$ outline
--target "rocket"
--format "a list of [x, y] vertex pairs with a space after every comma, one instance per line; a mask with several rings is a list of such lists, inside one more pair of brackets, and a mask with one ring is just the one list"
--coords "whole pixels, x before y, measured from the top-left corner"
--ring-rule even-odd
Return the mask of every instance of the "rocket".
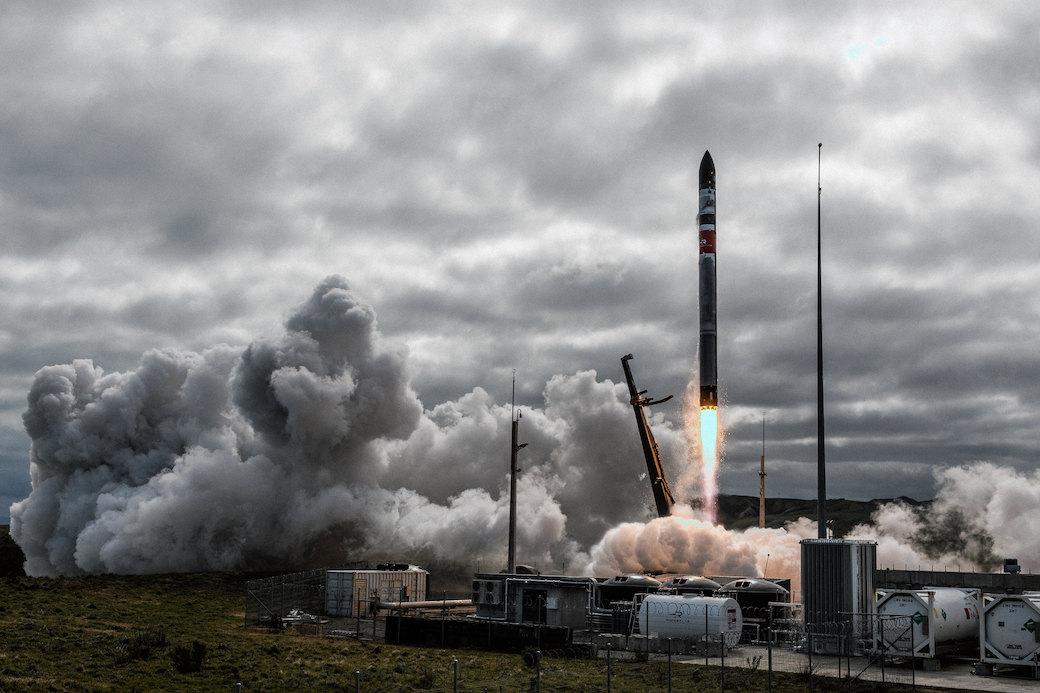
[[718, 408], [717, 383], [717, 355], [716, 240], [716, 176], [714, 163], [709, 152], [705, 151], [699, 167], [699, 197], [698, 220], [699, 254], [699, 305], [700, 339], [699, 358], [700, 408]]

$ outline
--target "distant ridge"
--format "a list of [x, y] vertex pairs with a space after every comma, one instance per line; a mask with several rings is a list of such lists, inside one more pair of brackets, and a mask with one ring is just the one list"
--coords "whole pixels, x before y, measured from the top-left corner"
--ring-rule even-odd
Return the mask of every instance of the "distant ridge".
[[9, 526], [3, 523], [0, 527], [0, 577], [11, 577], [24, 575], [23, 565], [25, 561], [25, 556], [21, 549], [10, 536], [9, 531]]
[[[927, 507], [932, 501], [921, 501], [906, 497], [861, 501], [838, 498], [827, 500], [827, 517], [836, 536], [846, 535], [855, 525], [869, 523], [871, 516], [881, 505], [899, 501], [913, 507]], [[730, 495], [719, 495], [718, 500], [718, 519], [728, 528], [739, 529], [758, 526], [758, 496]], [[766, 527], [781, 528], [787, 523], [802, 517], [816, 519], [816, 500], [785, 498], [766, 498]]]

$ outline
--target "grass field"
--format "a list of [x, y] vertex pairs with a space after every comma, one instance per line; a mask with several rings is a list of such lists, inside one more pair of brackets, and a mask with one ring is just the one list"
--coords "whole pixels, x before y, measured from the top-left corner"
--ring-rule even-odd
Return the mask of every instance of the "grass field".
[[[462, 691], [529, 691], [533, 674], [519, 655], [410, 647], [249, 630], [243, 626], [242, 576], [219, 574], [115, 576], [44, 579], [22, 577], [0, 580], [0, 690], [232, 690], [237, 681], [247, 690], [354, 690], [354, 671], [360, 671], [364, 691], [452, 690], [452, 659], [458, 657]], [[605, 690], [605, 661], [545, 657], [542, 670], [542, 690], [581, 691]], [[614, 691], [665, 690], [666, 663], [614, 662]], [[675, 664], [673, 686], [676, 691], [719, 691], [718, 670]], [[727, 670], [727, 691], [764, 690], [764, 672]], [[193, 640], [205, 647], [201, 671], [182, 674], [175, 663], [176, 652], [189, 664]], [[797, 675], [776, 676], [779, 691], [806, 691], [804, 681]]]

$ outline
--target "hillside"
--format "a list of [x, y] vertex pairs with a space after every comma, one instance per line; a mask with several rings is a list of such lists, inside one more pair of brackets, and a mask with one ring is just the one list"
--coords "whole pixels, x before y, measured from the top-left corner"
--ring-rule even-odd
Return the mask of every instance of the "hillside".
[[[915, 507], [927, 506], [931, 501], [918, 501], [911, 498], [901, 497], [897, 499], [875, 499], [867, 501], [840, 499], [830, 499], [827, 503], [827, 513], [835, 536], [843, 536], [855, 525], [870, 522], [871, 514], [880, 506], [897, 500]], [[728, 528], [741, 529], [758, 525], [758, 496], [720, 495], [718, 499], [719, 520]], [[766, 498], [766, 526], [778, 528], [801, 517], [816, 519], [816, 500], [785, 498]]]
[[9, 525], [0, 525], [0, 577], [7, 577], [20, 576], [24, 575], [23, 566], [25, 560], [25, 556], [21, 549], [9, 535]]

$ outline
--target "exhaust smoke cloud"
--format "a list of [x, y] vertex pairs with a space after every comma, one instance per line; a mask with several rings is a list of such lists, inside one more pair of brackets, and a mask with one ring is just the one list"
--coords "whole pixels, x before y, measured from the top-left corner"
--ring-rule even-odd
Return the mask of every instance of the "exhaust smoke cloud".
[[[426, 410], [411, 387], [406, 354], [381, 339], [374, 310], [355, 295], [341, 277], [330, 277], [291, 315], [280, 338], [256, 340], [244, 349], [220, 345], [199, 353], [169, 350], [148, 351], [132, 371], [107, 373], [87, 359], [40, 369], [31, 387], [24, 422], [30, 438], [31, 495], [11, 507], [11, 532], [26, 554], [29, 574], [130, 573], [286, 568], [368, 558], [445, 560], [496, 569], [504, 564], [508, 514], [509, 409], [480, 389]], [[519, 486], [518, 554], [523, 562], [557, 570], [601, 575], [640, 570], [748, 574], [797, 578], [798, 540], [816, 534], [812, 523], [804, 519], [783, 529], [727, 530], [702, 513], [680, 506], [673, 517], [656, 518], [624, 386], [585, 371], [551, 378], [543, 389], [544, 406], [523, 410], [525, 451]], [[1040, 474], [980, 464], [939, 473], [939, 496], [926, 515], [895, 503], [884, 507], [855, 535], [878, 540], [881, 565], [940, 565], [990, 568], [1004, 555], [1017, 555], [1029, 570], [1031, 557], [1040, 555]], [[683, 430], [658, 415], [652, 423], [668, 472], [690, 494], [689, 469], [675, 469], [690, 450]]]

